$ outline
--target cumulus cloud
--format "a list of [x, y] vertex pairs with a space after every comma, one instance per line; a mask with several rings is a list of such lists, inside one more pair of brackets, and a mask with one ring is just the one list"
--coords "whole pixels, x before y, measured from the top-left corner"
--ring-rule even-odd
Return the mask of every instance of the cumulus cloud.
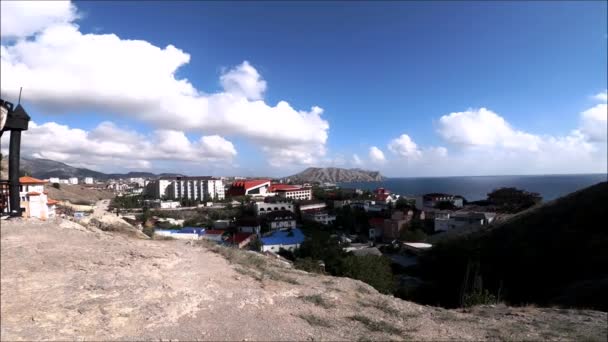
[[[41, 124], [31, 122], [28, 130], [23, 132], [22, 147], [22, 154], [65, 162], [71, 165], [111, 171], [117, 168], [150, 168], [153, 161], [175, 161], [228, 163], [237, 155], [237, 151], [231, 142], [217, 135], [203, 136], [198, 140], [194, 141], [189, 140], [183, 132], [171, 130], [157, 130], [147, 135], [120, 128], [110, 122], [103, 122], [90, 131], [74, 128], [52, 122]], [[2, 149], [7, 149], [9, 145], [9, 135], [2, 135]]]
[[384, 163], [386, 160], [384, 153], [378, 147], [374, 146], [371, 146], [369, 150], [369, 157], [372, 162], [377, 163]]
[[73, 11], [56, 20], [52, 14], [38, 25], [22, 29], [13, 21], [6, 22], [7, 13], [2, 13], [3, 31], [16, 32], [29, 38], [4, 44], [0, 47], [1, 91], [2, 98], [17, 99], [19, 87], [23, 86], [28, 102], [44, 111], [60, 113], [70, 113], [90, 110], [133, 118], [165, 129], [215, 135], [244, 137], [267, 153], [271, 163], [275, 165], [294, 162], [305, 164], [313, 162], [324, 156], [329, 126], [328, 122], [322, 118], [323, 109], [314, 105], [310, 110], [297, 110], [284, 100], [272, 105], [262, 100], [267, 86], [259, 72], [247, 61], [228, 70], [218, 78], [224, 90], [217, 93], [207, 93], [197, 88], [187, 79], [176, 76], [179, 69], [190, 62], [191, 55], [174, 46], [158, 47], [146, 41], [125, 39], [113, 34], [101, 34], [83, 33], [73, 21], [77, 14]]
[[599, 101], [606, 102], [608, 101], [608, 90], [604, 90], [603, 92], [596, 94], [593, 98]]
[[52, 25], [72, 22], [78, 18], [76, 8], [68, 1], [0, 1], [0, 12], [2, 15], [0, 23], [0, 36], [3, 38], [19, 38], [26, 37], [41, 31]]
[[411, 158], [417, 158], [421, 156], [422, 152], [418, 148], [417, 144], [406, 134], [403, 134], [397, 138], [393, 139], [388, 145], [388, 149], [393, 153], [398, 155], [402, 157]]
[[605, 142], [607, 141], [608, 129], [608, 107], [606, 103], [602, 104], [599, 104], [581, 113], [581, 124], [580, 131], [592, 141]]
[[437, 131], [441, 137], [450, 143], [471, 147], [499, 147], [537, 151], [540, 141], [539, 137], [513, 128], [504, 118], [493, 112], [485, 108], [478, 109], [470, 109], [464, 112], [456, 112], [445, 115], [439, 119]]

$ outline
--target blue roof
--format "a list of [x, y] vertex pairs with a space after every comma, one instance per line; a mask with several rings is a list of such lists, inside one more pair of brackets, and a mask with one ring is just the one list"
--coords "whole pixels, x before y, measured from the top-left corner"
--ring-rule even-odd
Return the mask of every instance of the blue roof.
[[162, 231], [169, 232], [172, 234], [193, 234], [204, 235], [206, 230], [205, 228], [193, 227], [184, 227], [183, 229], [177, 230], [160, 229], [156, 229], [154, 230], [159, 232]]
[[305, 241], [305, 237], [301, 230], [297, 229], [291, 229], [292, 236], [288, 236], [290, 231], [277, 231], [268, 236], [261, 238], [262, 244], [265, 245], [287, 245], [300, 244]]

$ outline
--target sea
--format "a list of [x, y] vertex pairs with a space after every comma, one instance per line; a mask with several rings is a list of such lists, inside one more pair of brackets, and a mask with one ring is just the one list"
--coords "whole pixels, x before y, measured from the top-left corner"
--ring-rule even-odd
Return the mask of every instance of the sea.
[[542, 196], [544, 201], [548, 201], [601, 182], [607, 182], [608, 174], [581, 174], [579, 175], [535, 175], [513, 176], [470, 176], [448, 177], [392, 178], [376, 182], [343, 182], [336, 184], [344, 188], [356, 188], [366, 190], [373, 190], [380, 187], [386, 188], [394, 193], [407, 196], [415, 196], [427, 193], [437, 192], [463, 196], [468, 201], [473, 201], [486, 199], [488, 193], [500, 187], [513, 187], [531, 192], [537, 192]]

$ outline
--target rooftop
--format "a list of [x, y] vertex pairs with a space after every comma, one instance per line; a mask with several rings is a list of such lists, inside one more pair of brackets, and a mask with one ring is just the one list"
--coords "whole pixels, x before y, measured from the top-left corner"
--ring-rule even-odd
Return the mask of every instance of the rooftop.
[[265, 245], [287, 245], [300, 244], [305, 241], [305, 237], [301, 230], [297, 229], [293, 229], [290, 231], [276, 231], [269, 235], [261, 238], [262, 244]]
[[28, 176], [23, 176], [25, 177], [20, 177], [19, 180], [20, 184], [45, 184], [48, 182], [44, 180], [42, 180]]

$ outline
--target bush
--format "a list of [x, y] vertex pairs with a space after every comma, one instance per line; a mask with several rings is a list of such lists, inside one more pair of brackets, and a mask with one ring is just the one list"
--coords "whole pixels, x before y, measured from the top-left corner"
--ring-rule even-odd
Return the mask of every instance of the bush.
[[370, 285], [380, 292], [387, 294], [393, 293], [395, 286], [389, 259], [382, 256], [375, 256], [371, 255], [359, 256], [350, 255], [342, 260], [341, 270], [339, 275], [348, 277], [362, 281]]
[[470, 307], [478, 305], [488, 305], [497, 304], [497, 297], [493, 295], [486, 289], [477, 291], [463, 295], [463, 307]]
[[154, 236], [154, 227], [144, 227], [142, 231], [145, 234], [151, 238], [155, 237]]
[[305, 257], [307, 258], [296, 259], [294, 263], [294, 265], [296, 268], [307, 272], [323, 274], [323, 269], [319, 262], [309, 257]]
[[60, 184], [58, 183], [53, 183], [52, 186], [57, 189], [60, 189]]

